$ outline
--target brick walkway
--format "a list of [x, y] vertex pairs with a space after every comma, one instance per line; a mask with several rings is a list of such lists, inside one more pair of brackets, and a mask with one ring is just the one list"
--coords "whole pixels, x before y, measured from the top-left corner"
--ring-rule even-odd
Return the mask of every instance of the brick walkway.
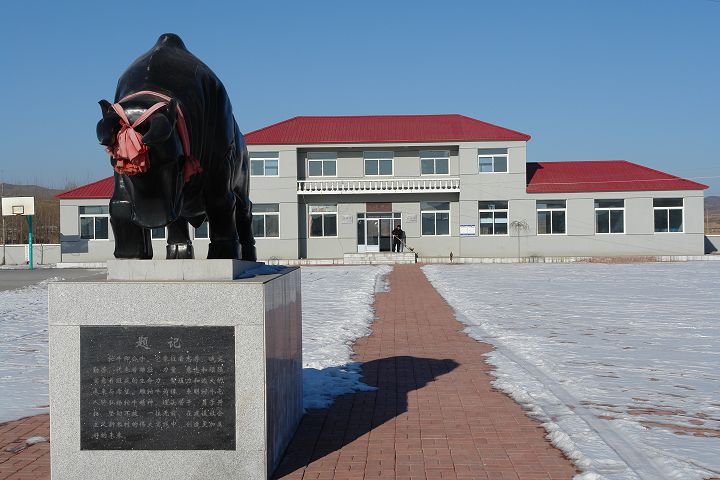
[[490, 367], [483, 356], [491, 347], [471, 339], [461, 332], [463, 326], [454, 319], [453, 312], [431, 285], [417, 265], [397, 265], [390, 274], [390, 292], [377, 294], [375, 306], [377, 316], [371, 336], [361, 339], [354, 347], [356, 360], [363, 362], [364, 382], [379, 388], [374, 392], [363, 392], [340, 397], [329, 409], [309, 412], [305, 417], [276, 474], [277, 479], [357, 479], [380, 478], [415, 479], [571, 479], [577, 472], [573, 465], [545, 439], [545, 433], [539, 423], [528, 418], [517, 404], [491, 387]]
[[49, 416], [45, 414], [26, 418], [11, 422], [0, 424], [0, 480], [45, 480], [50, 478], [50, 468], [49, 443], [45, 442], [29, 446], [24, 445], [26, 439], [35, 436], [42, 436], [49, 439]]

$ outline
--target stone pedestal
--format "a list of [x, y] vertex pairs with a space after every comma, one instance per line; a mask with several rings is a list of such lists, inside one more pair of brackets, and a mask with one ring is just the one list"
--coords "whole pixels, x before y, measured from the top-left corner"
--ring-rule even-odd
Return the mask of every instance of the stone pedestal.
[[238, 280], [245, 272], [267, 273], [255, 264], [243, 264], [228, 260], [212, 261], [168, 261], [110, 261], [108, 282], [56, 282], [49, 286], [49, 345], [52, 478], [57, 480], [92, 479], [262, 479], [270, 476], [302, 417], [301, 300], [299, 268], [283, 268], [272, 273]]

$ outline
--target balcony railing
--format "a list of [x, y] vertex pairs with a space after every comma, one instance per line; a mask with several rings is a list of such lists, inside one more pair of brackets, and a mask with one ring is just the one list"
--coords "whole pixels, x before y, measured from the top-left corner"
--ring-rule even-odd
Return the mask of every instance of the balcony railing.
[[297, 194], [352, 194], [375, 193], [419, 193], [442, 192], [460, 192], [460, 179], [456, 177], [446, 177], [442, 178], [421, 178], [355, 179], [309, 180], [297, 181]]

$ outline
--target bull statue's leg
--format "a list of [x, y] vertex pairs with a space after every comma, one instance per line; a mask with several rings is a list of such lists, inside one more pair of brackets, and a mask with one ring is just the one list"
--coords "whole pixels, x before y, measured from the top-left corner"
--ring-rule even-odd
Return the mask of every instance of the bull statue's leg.
[[150, 230], [141, 227], [135, 224], [131, 221], [132, 211], [132, 206], [129, 200], [114, 197], [111, 200], [109, 209], [110, 215], [110, 221], [115, 239], [115, 247], [114, 254], [115, 258], [130, 259], [152, 259], [153, 253]]
[[[236, 208], [236, 225], [241, 247], [242, 260], [256, 261], [257, 259], [254, 236], [252, 230], [252, 203], [249, 197], [249, 183], [250, 181], [249, 168], [250, 161], [248, 152], [243, 142], [236, 146], [235, 152], [239, 161], [239, 168], [236, 172], [235, 182]], [[241, 140], [242, 136], [236, 124], [235, 123], [235, 137]]]
[[181, 217], [168, 225], [168, 244], [166, 248], [167, 252], [166, 259], [194, 259], [194, 251], [191, 239], [189, 233], [189, 227], [187, 219]]
[[110, 221], [115, 239], [115, 247], [114, 254], [115, 258], [136, 259], [152, 259], [153, 253], [150, 230], [139, 226], [132, 222], [132, 216], [133, 210], [130, 193], [125, 183], [125, 178], [121, 175], [115, 173], [114, 189], [109, 208]]
[[242, 260], [253, 261], [257, 260], [254, 236], [252, 230], [252, 204], [249, 198], [238, 196], [236, 204], [236, 225], [241, 247], [241, 252]]
[[235, 211], [236, 203], [234, 194], [230, 193], [223, 194], [219, 192], [206, 192], [205, 199], [206, 212], [208, 220], [210, 233], [210, 242], [208, 248], [208, 259], [240, 259], [240, 246], [235, 221]]

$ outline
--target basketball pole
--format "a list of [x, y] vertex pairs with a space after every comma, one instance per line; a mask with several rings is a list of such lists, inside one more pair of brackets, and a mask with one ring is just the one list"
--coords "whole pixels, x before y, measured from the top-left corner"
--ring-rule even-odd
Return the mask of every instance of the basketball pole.
[[33, 271], [33, 243], [32, 239], [33, 225], [33, 215], [28, 215], [27, 218], [29, 229], [28, 235], [29, 249], [29, 269]]

